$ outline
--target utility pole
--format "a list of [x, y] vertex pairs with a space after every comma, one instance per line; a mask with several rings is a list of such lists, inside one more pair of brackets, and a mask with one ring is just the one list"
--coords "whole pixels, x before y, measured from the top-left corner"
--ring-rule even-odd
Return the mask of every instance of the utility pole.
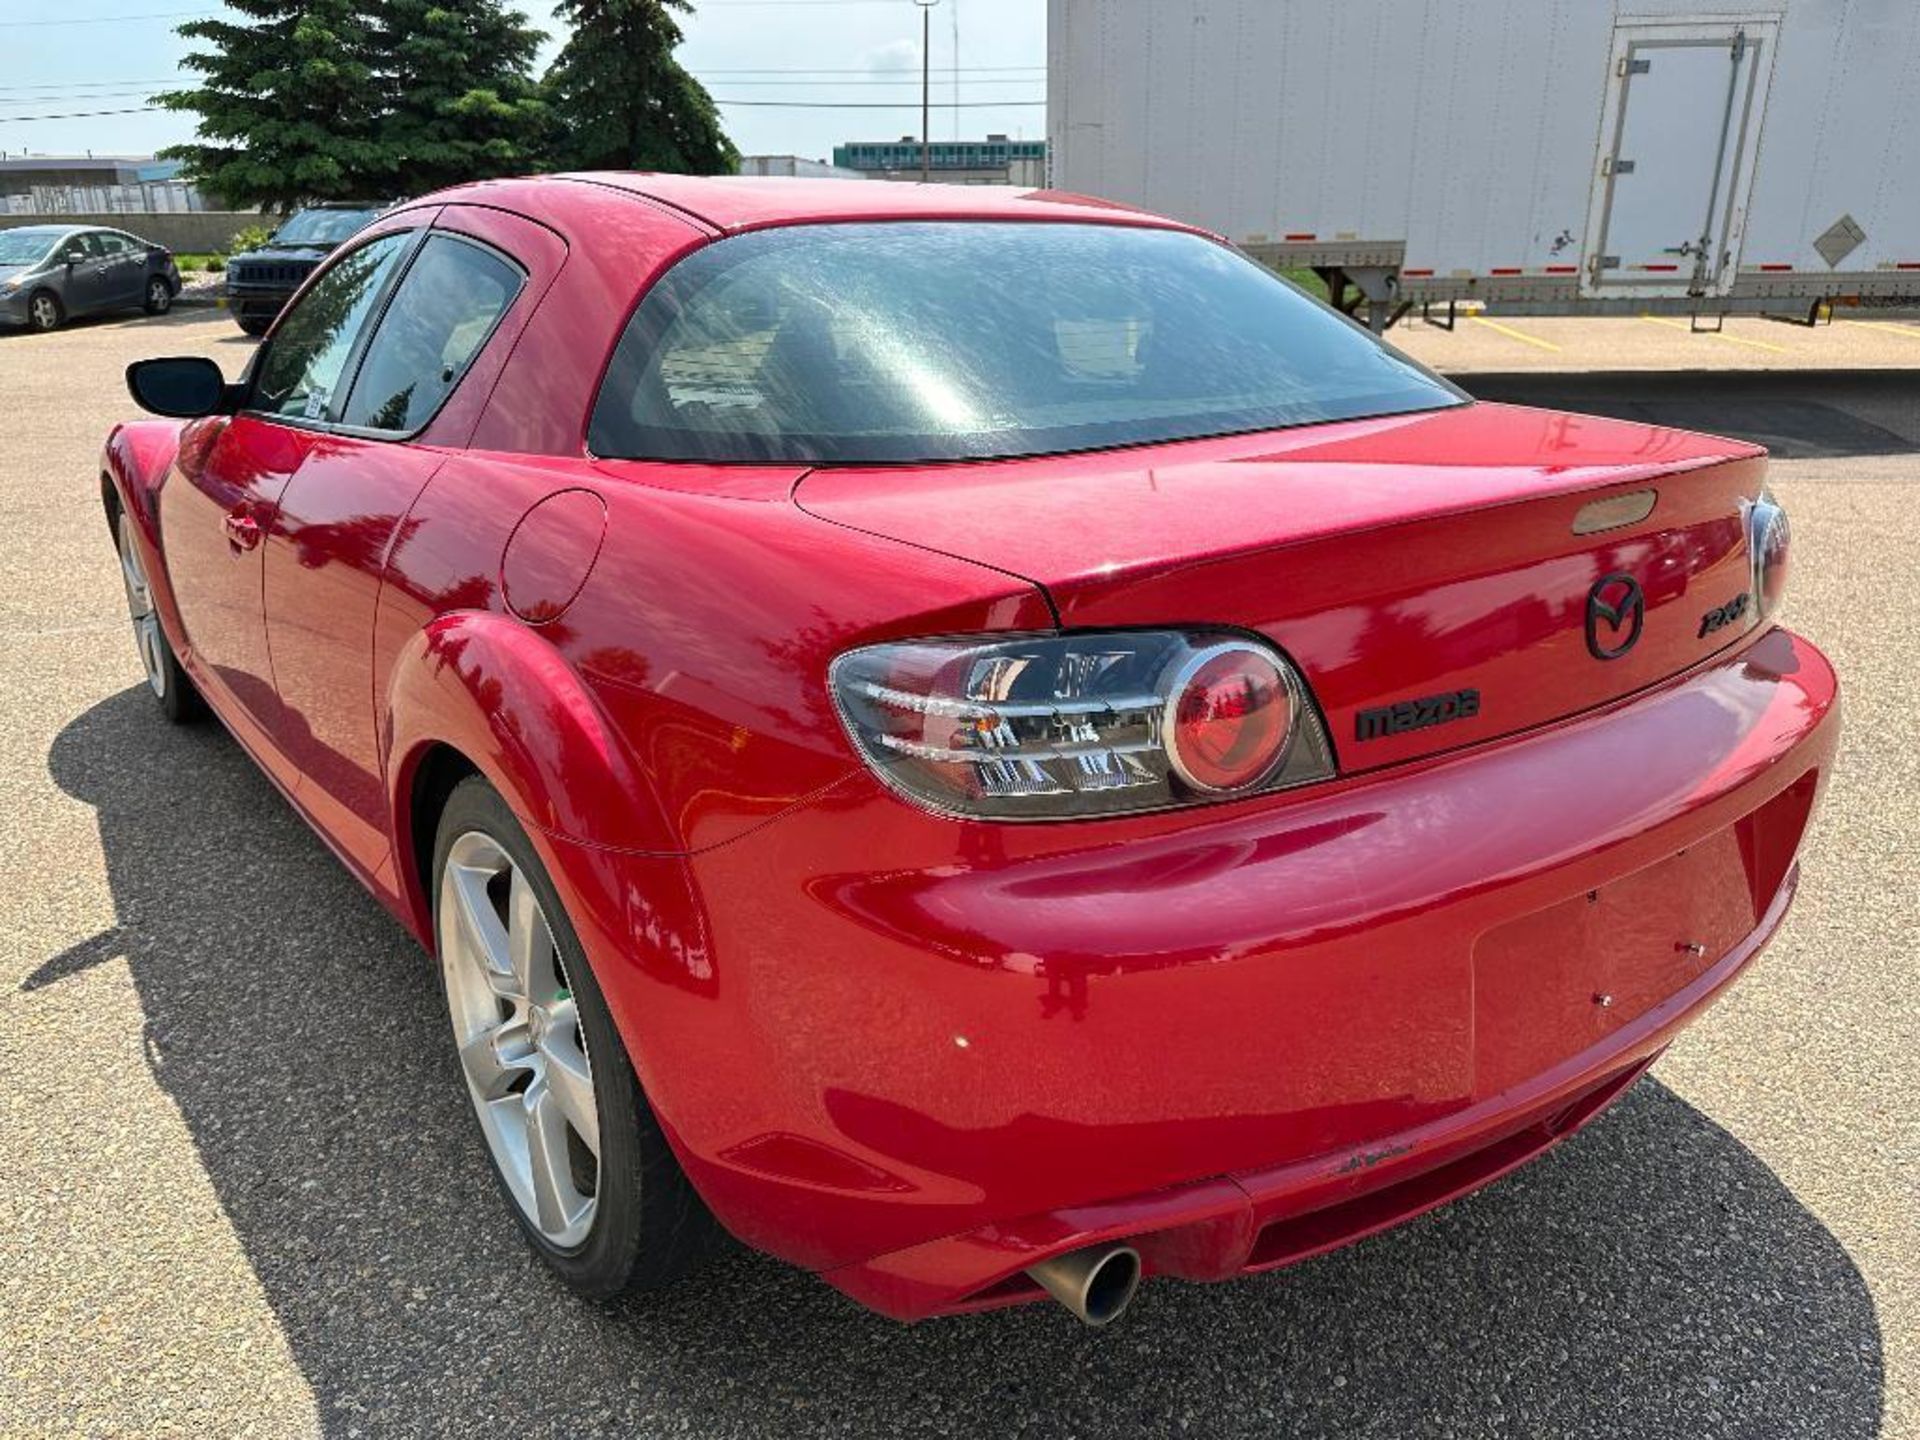
[[922, 46], [922, 115], [921, 156], [922, 184], [930, 181], [930, 33], [931, 10], [939, 0], [913, 0], [922, 11], [923, 23]]

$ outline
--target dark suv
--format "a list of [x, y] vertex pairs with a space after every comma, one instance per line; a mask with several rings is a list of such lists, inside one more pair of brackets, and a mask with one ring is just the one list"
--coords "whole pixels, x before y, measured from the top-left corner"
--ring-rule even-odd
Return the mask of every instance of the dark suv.
[[264, 335], [288, 299], [326, 255], [388, 207], [382, 202], [334, 202], [305, 207], [288, 217], [260, 248], [230, 257], [227, 266], [227, 303], [241, 328], [250, 335]]

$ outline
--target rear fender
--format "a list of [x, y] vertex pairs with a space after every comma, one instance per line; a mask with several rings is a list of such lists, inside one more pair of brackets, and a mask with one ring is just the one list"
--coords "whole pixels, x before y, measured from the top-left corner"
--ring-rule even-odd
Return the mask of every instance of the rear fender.
[[[516, 620], [488, 612], [458, 611], [439, 616], [406, 642], [390, 670], [379, 720], [396, 842], [409, 906], [430, 934], [426, 879], [412, 862], [413, 792], [420, 765], [437, 746], [451, 747], [475, 766], [497, 789], [536, 841], [565, 842], [606, 850], [659, 856], [675, 850], [655, 792], [593, 694], [546, 636]], [[552, 843], [539, 845], [551, 860]]]

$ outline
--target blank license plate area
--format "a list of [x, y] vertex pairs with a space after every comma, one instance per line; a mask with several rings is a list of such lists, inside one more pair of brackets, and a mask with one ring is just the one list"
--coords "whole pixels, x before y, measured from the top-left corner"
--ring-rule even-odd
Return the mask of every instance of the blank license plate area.
[[1597, 890], [1490, 930], [1481, 937], [1474, 950], [1475, 1094], [1496, 1093], [1591, 1046], [1685, 986], [1752, 931], [1760, 918], [1750, 866], [1740, 841], [1741, 826], [1722, 831], [1668, 859]]

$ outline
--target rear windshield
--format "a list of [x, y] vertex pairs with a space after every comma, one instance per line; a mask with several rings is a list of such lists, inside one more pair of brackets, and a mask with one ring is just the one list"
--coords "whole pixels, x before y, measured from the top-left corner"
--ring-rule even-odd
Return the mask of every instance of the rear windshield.
[[890, 463], [1041, 454], [1182, 439], [1431, 409], [1464, 403], [1459, 392], [1254, 262], [1204, 237], [1168, 230], [1044, 222], [902, 222], [780, 227], [720, 240], [684, 258], [647, 293], [618, 345], [591, 422], [590, 448], [607, 457], [813, 463]]
[[332, 245], [344, 241], [381, 213], [375, 209], [312, 209], [298, 212], [286, 220], [273, 234], [274, 243], [286, 245]]

